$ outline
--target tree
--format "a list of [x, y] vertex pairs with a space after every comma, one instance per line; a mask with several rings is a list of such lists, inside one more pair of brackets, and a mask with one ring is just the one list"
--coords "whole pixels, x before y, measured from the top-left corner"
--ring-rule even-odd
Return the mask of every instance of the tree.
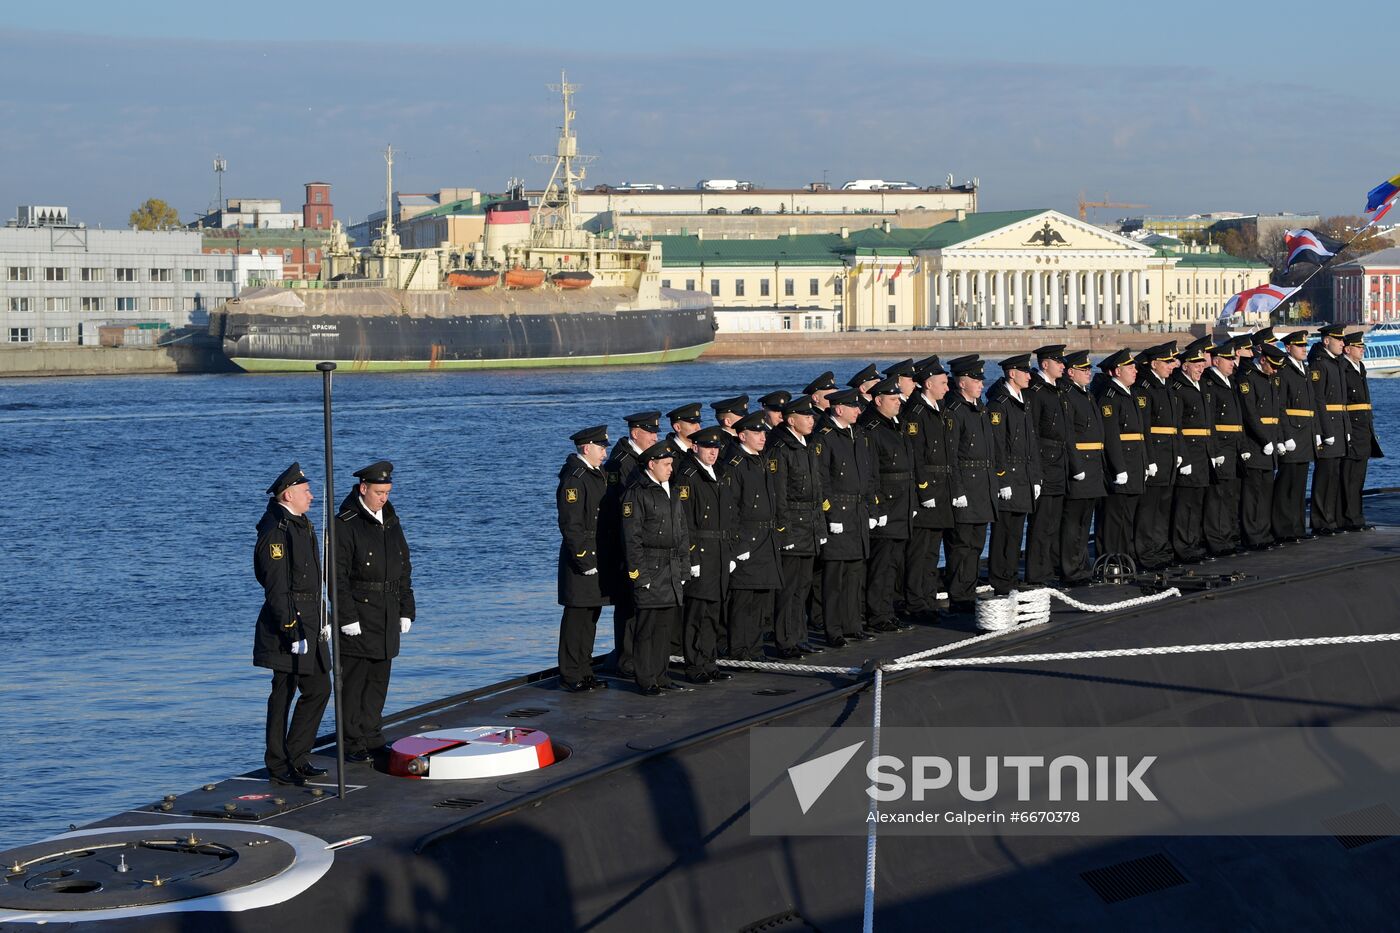
[[148, 198], [140, 207], [130, 213], [129, 222], [139, 230], [158, 230], [182, 227], [177, 211], [163, 200], [156, 198]]
[[1316, 232], [1348, 244], [1356, 236], [1355, 241], [1338, 253], [1332, 264], [1348, 261], [1388, 247], [1393, 244], [1373, 227], [1366, 227], [1366, 217], [1341, 215], [1321, 219]]

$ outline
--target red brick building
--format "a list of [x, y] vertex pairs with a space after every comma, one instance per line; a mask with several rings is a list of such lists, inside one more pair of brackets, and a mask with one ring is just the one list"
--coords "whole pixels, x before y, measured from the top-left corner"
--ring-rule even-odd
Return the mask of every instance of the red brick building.
[[1357, 324], [1372, 324], [1400, 320], [1400, 246], [1375, 252], [1332, 268], [1332, 283], [1335, 320], [1340, 323]]
[[303, 227], [318, 230], [329, 229], [334, 218], [333, 206], [331, 201], [330, 184], [322, 182], [305, 183], [306, 194], [303, 209]]

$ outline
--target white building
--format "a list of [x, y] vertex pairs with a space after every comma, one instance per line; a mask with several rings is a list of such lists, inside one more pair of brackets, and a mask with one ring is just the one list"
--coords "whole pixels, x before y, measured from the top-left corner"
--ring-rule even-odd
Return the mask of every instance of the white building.
[[302, 227], [303, 215], [302, 211], [284, 212], [281, 199], [241, 198], [229, 198], [224, 208], [200, 218], [198, 224], [206, 228], [231, 228], [240, 227], [258, 229], [292, 229]]
[[252, 282], [281, 280], [282, 262], [280, 254], [258, 255], [204, 254], [199, 232], [179, 230], [151, 231], [89, 229], [81, 225], [54, 224], [19, 226], [17, 222], [0, 229], [0, 344], [97, 344], [100, 325], [161, 324], [173, 327], [207, 323], [207, 312]]

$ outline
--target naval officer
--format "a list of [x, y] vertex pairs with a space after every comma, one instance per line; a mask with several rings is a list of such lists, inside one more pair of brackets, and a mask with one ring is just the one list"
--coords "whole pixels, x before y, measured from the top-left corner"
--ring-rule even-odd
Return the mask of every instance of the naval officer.
[[[328, 631], [320, 625], [321, 575], [315, 530], [306, 515], [314, 496], [299, 464], [293, 463], [270, 485], [266, 510], [258, 523], [254, 557], [255, 577], [266, 593], [256, 626], [253, 664], [273, 671], [265, 728], [265, 763], [272, 781], [303, 786], [308, 777], [320, 777], [327, 772], [307, 762], [330, 693], [328, 653], [324, 642]], [[287, 718], [297, 694], [296, 704], [289, 727]]]
[[607, 687], [592, 673], [591, 660], [597, 624], [603, 606], [611, 601], [602, 591], [599, 569], [613, 559], [607, 549], [613, 542], [601, 542], [598, 534], [599, 516], [608, 487], [601, 466], [608, 452], [607, 425], [597, 425], [574, 433], [570, 438], [576, 447], [559, 471], [556, 504], [561, 540], [558, 559], [558, 601], [563, 608], [558, 656], [561, 684], [566, 690], [579, 691]]

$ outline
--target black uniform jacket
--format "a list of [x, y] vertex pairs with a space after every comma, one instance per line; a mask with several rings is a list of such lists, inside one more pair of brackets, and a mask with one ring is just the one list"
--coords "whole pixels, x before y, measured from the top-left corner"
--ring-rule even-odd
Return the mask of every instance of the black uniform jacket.
[[1036, 371], [1025, 396], [1034, 419], [1039, 448], [1042, 483], [1042, 495], [1065, 495], [1069, 474], [1068, 443], [1069, 439], [1063, 385], [1050, 382]]
[[1004, 468], [996, 462], [990, 415], [985, 407], [976, 402], [969, 403], [959, 395], [950, 395], [945, 418], [950, 424], [950, 459], [952, 492], [955, 500], [966, 496], [967, 506], [953, 508], [954, 522], [966, 524], [988, 523], [995, 520], [995, 503], [998, 480], [996, 473]]
[[[1104, 424], [1104, 465], [1106, 494], [1137, 495], [1144, 491], [1146, 463], [1145, 437], [1146, 429], [1144, 416], [1147, 400], [1136, 396], [1110, 377], [1102, 383], [1097, 399]], [[1114, 479], [1121, 473], [1126, 473], [1126, 484], [1116, 485]]]
[[[1339, 357], [1332, 356], [1319, 343], [1312, 348], [1309, 360], [1309, 378], [1313, 388], [1317, 421], [1314, 434], [1323, 437], [1323, 444], [1317, 448], [1317, 459], [1341, 459], [1346, 453], [1347, 417], [1346, 413], [1344, 377], [1341, 368], [1346, 363]], [[1333, 438], [1332, 445], [1325, 444], [1328, 437]]]
[[[858, 427], [841, 428], [830, 422], [813, 435], [823, 493], [822, 507], [828, 530], [827, 543], [821, 551], [823, 559], [846, 561], [866, 559], [870, 554], [868, 521], [873, 505], [875, 483], [873, 458], [865, 432]], [[833, 530], [832, 525], [843, 526], [840, 534]]]
[[779, 512], [784, 516], [784, 524], [779, 531], [778, 542], [785, 553], [795, 556], [815, 556], [819, 549], [819, 541], [827, 536], [821, 505], [823, 497], [813, 435], [800, 441], [786, 426], [779, 426], [770, 433], [764, 453], [765, 460], [778, 461], [778, 491], [780, 502]]
[[[1272, 471], [1282, 451], [1278, 448], [1282, 441], [1280, 426], [1280, 379], [1279, 375], [1267, 376], [1256, 366], [1251, 366], [1243, 377], [1236, 378], [1235, 383], [1240, 405], [1240, 414], [1244, 428], [1239, 447], [1240, 454], [1249, 453], [1250, 457], [1243, 462], [1243, 469]], [[1275, 445], [1274, 450], [1266, 456], [1263, 449], [1270, 443]]]
[[638, 457], [631, 445], [630, 437], [623, 437], [614, 446], [602, 468], [607, 484], [607, 488], [599, 515], [598, 540], [607, 543], [601, 548], [609, 560], [601, 562], [600, 592], [614, 601], [625, 601], [631, 591], [626, 572], [622, 543], [621, 514], [622, 495], [637, 469]]
[[679, 607], [682, 602], [690, 564], [688, 531], [682, 503], [672, 483], [670, 494], [645, 471], [637, 470], [623, 493], [620, 513], [624, 547], [624, 560], [636, 605], [640, 609]]
[[1349, 438], [1347, 442], [1347, 458], [1355, 460], [1384, 457], [1374, 432], [1370, 392], [1364, 363], [1355, 364], [1349, 359], [1345, 359], [1340, 363], [1345, 389], [1345, 400]]
[[1154, 475], [1145, 479], [1145, 486], [1172, 486], [1177, 456], [1180, 452], [1180, 416], [1177, 403], [1166, 382], [1144, 367], [1133, 387], [1133, 395], [1142, 401], [1143, 425], [1146, 436], [1144, 444], [1145, 465], [1155, 464], [1157, 469]]
[[732, 491], [719, 470], [719, 462], [713, 467], [714, 479], [690, 452], [678, 462], [671, 483], [686, 519], [689, 539], [689, 566], [701, 566], [701, 575], [686, 582], [684, 595], [688, 598], [715, 601], [723, 599], [728, 589], [728, 561], [733, 559], [734, 553], [729, 540], [732, 536], [733, 504], [729, 501]]
[[1214, 454], [1211, 413], [1206, 401], [1201, 384], [1193, 385], [1180, 369], [1171, 377], [1170, 384], [1180, 412], [1180, 425], [1182, 468], [1191, 467], [1190, 474], [1181, 475], [1180, 468], [1174, 484], [1183, 487], [1207, 487], [1210, 483], [1210, 459]]
[[1282, 452], [1280, 463], [1301, 463], [1313, 461], [1316, 455], [1315, 440], [1318, 428], [1313, 374], [1305, 369], [1301, 370], [1293, 358], [1283, 361], [1278, 373], [1280, 383], [1281, 433], [1284, 440], [1294, 440], [1295, 450]]
[[[731, 484], [735, 534], [733, 548], [737, 564], [729, 579], [731, 588], [749, 590], [778, 589], [781, 584], [777, 528], [786, 526], [786, 516], [781, 513], [779, 466], [777, 460], [766, 460], [763, 455], [748, 453], [741, 443], [736, 442], [731, 456], [724, 466], [724, 479]], [[747, 553], [747, 559], [738, 562], [737, 557]]]
[[899, 420], [883, 417], [872, 403], [861, 419], [875, 463], [876, 499], [872, 515], [876, 518], [885, 517], [886, 523], [871, 530], [871, 537], [905, 541], [909, 536], [909, 523], [912, 510], [917, 507], [913, 494], [915, 487], [912, 459], [904, 426]]
[[[913, 528], [944, 529], [953, 527], [953, 519], [948, 439], [950, 432], [941, 407], [934, 407], [920, 391], [906, 401], [901, 411], [902, 428], [909, 446], [914, 475]], [[926, 505], [931, 500], [934, 506]]]
[[415, 619], [416, 612], [411, 580], [409, 549], [392, 502], [386, 502], [382, 512], [383, 524], [374, 519], [362, 504], [357, 490], [352, 490], [342, 503], [336, 517], [336, 615], [338, 624], [344, 626], [358, 621], [362, 627], [360, 636], [341, 636], [341, 650], [348, 656], [382, 659], [397, 657], [400, 644], [400, 618]]
[[[1081, 388], [1067, 379], [1064, 395], [1069, 423], [1068, 468], [1069, 478], [1066, 495], [1070, 499], [1098, 498], [1106, 495], [1103, 458], [1104, 438], [1103, 418], [1099, 406], [1089, 393], [1087, 387]], [[1075, 481], [1074, 476], [1083, 473], [1084, 479]]]
[[1213, 457], [1225, 457], [1224, 462], [1218, 467], [1211, 468], [1217, 476], [1230, 477], [1238, 476], [1241, 464], [1239, 457], [1243, 435], [1243, 416], [1237, 391], [1233, 378], [1227, 383], [1226, 378], [1213, 366], [1204, 372], [1201, 382], [1203, 392], [1212, 420], [1213, 442]]
[[1016, 401], [1004, 382], [998, 390], [989, 395], [987, 407], [990, 419], [994, 444], [994, 459], [1000, 464], [995, 485], [999, 489], [1010, 485], [1013, 494], [1008, 501], [997, 497], [994, 502], [997, 511], [1019, 514], [1029, 514], [1034, 508], [1034, 487], [1042, 484], [1039, 440], [1035, 430], [1036, 417], [1030, 408], [1028, 396], [1024, 393], [1021, 401]]
[[[595, 469], [577, 455], [570, 455], [559, 471], [556, 504], [561, 541], [558, 558], [558, 601], [561, 606], [592, 607], [607, 605], [609, 600], [600, 589], [601, 566], [616, 558], [600, 545], [598, 534], [599, 515], [607, 488], [606, 478], [600, 469]], [[595, 573], [586, 575], [592, 569]]]
[[[256, 626], [253, 655], [253, 665], [277, 671], [305, 674], [325, 672], [329, 669], [327, 644], [320, 639], [321, 573], [315, 529], [306, 516], [294, 516], [274, 500], [270, 501], [258, 524], [254, 558], [255, 577], [266, 593]], [[310, 654], [294, 656], [290, 650], [295, 641], [307, 640]]]

